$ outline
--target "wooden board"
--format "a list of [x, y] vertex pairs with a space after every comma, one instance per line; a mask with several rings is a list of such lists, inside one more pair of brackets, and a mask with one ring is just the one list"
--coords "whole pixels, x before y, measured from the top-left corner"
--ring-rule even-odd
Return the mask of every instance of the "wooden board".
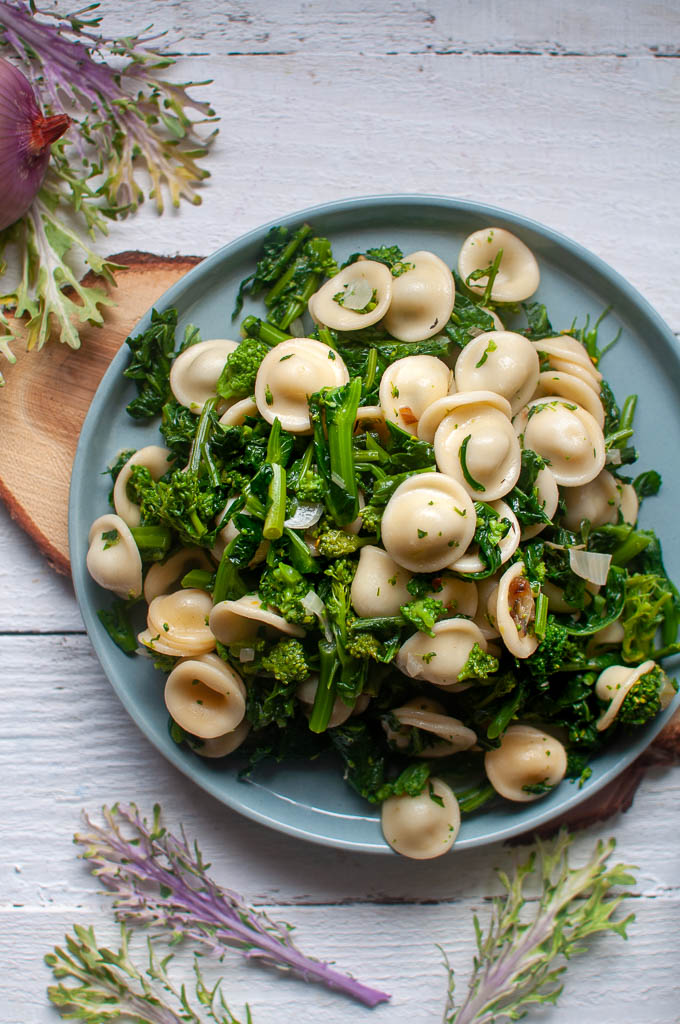
[[16, 364], [3, 369], [7, 384], [0, 395], [2, 442], [0, 446], [0, 494], [11, 514], [32, 538], [58, 573], [70, 574], [67, 528], [68, 495], [73, 460], [82, 424], [96, 389], [111, 360], [141, 317], [169, 287], [200, 261], [200, 256], [163, 257], [140, 251], [118, 253], [109, 259], [125, 266], [115, 274], [117, 287], [104, 285], [115, 298], [115, 305], [104, 310], [104, 327], [86, 327], [81, 333], [82, 345], [78, 352], [58, 343], [51, 343], [41, 352], [23, 352], [15, 344]]

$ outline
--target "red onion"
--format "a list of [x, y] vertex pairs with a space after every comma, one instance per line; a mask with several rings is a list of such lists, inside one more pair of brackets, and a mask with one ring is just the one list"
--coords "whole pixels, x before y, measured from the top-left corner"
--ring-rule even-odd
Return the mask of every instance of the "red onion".
[[28, 210], [41, 185], [46, 172], [52, 143], [64, 133], [70, 124], [70, 118], [65, 114], [44, 117], [40, 111], [32, 88], [26, 77], [15, 66], [0, 57], [0, 231], [14, 222]]

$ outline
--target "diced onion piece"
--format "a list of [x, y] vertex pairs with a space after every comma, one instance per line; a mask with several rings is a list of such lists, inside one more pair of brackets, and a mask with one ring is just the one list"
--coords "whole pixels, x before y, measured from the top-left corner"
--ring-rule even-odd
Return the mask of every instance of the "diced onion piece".
[[301, 600], [301, 604], [303, 608], [318, 618], [327, 640], [331, 640], [333, 635], [328, 623], [324, 602], [321, 599], [314, 591], [310, 590]]
[[590, 582], [595, 585], [602, 586], [606, 584], [608, 573], [612, 558], [611, 554], [592, 552], [572, 548], [569, 552], [571, 570], [576, 575]]
[[305, 337], [305, 329], [301, 318], [299, 317], [292, 321], [288, 328], [288, 333], [294, 337]]
[[373, 295], [373, 288], [367, 279], [363, 277], [359, 277], [349, 284], [344, 286], [344, 290], [341, 292], [342, 298], [341, 305], [348, 309], [357, 311], [363, 309], [371, 302]]
[[318, 503], [313, 504], [299, 504], [293, 516], [283, 522], [285, 527], [293, 529], [306, 529], [316, 524], [321, 517], [323, 510], [323, 505]]
[[243, 647], [239, 653], [239, 661], [242, 663], [252, 662], [255, 657], [255, 652], [253, 648], [249, 648]]
[[613, 465], [618, 466], [622, 464], [621, 450], [617, 448], [612, 448], [607, 451], [607, 455], [606, 462], [609, 465]]

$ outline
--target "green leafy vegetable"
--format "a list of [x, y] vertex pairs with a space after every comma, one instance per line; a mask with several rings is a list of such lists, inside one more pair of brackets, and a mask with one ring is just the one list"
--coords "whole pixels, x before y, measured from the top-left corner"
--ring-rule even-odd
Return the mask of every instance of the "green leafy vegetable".
[[[562, 961], [585, 950], [584, 940], [600, 932], [611, 931], [624, 938], [634, 915], [616, 919], [615, 914], [627, 894], [614, 895], [615, 887], [634, 885], [635, 880], [626, 864], [607, 865], [616, 841], [600, 842], [588, 862], [579, 868], [570, 867], [568, 851], [571, 840], [564, 829], [553, 844], [538, 843], [538, 860], [535, 854], [518, 867], [512, 880], [503, 872], [498, 873], [506, 895], [494, 900], [491, 922], [485, 935], [475, 915], [477, 951], [466, 997], [458, 1008], [454, 1007], [455, 976], [447, 961], [449, 992], [444, 1017], [445, 1024], [491, 1024], [495, 1021], [520, 1019], [533, 1005], [555, 1003], [563, 989], [561, 978], [567, 967]], [[539, 899], [529, 905], [523, 887], [530, 881], [539, 884]], [[528, 918], [524, 910], [532, 911]]]
[[251, 338], [244, 338], [234, 351], [227, 356], [226, 362], [218, 381], [216, 390], [219, 396], [227, 401], [249, 397], [254, 394], [255, 379], [262, 360], [271, 348], [262, 341]]

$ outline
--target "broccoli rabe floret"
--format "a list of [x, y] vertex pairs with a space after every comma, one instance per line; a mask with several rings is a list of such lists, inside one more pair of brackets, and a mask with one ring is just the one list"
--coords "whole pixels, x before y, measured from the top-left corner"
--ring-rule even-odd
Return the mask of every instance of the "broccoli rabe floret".
[[622, 703], [617, 716], [619, 723], [630, 726], [642, 726], [655, 717], [677, 689], [677, 684], [675, 680], [669, 678], [660, 666], [656, 666], [638, 680], [628, 692]]
[[368, 540], [346, 532], [341, 529], [323, 529], [318, 538], [316, 544], [317, 549], [322, 556], [329, 559], [342, 558], [352, 554], [366, 544]]
[[457, 677], [457, 681], [462, 682], [468, 679], [486, 679], [490, 675], [494, 674], [499, 668], [499, 661], [492, 655], [485, 653], [479, 644], [475, 642], [465, 663]]
[[360, 512], [360, 516], [362, 521], [362, 528], [367, 532], [372, 534], [379, 535], [384, 508], [380, 508], [369, 504], [364, 507]]
[[245, 398], [254, 393], [255, 379], [260, 365], [269, 348], [265, 343], [257, 339], [245, 338], [232, 353], [228, 356], [224, 367], [217, 383], [217, 392], [219, 396], [227, 400]]
[[358, 659], [370, 659], [380, 663], [388, 663], [393, 660], [399, 648], [399, 637], [384, 642], [373, 634], [368, 633], [350, 633], [345, 644], [346, 651], [351, 656]]
[[428, 597], [416, 600], [401, 606], [400, 611], [405, 620], [421, 631], [434, 637], [433, 627], [437, 620], [446, 614], [445, 608], [442, 602], [433, 598]]
[[323, 478], [319, 475], [310, 471], [304, 474], [296, 484], [292, 488], [299, 502], [304, 503], [323, 503], [325, 492], [325, 484]]
[[314, 614], [301, 603], [310, 591], [309, 582], [292, 566], [281, 561], [277, 564], [266, 568], [259, 581], [259, 596], [265, 603], [276, 608], [287, 621], [310, 627], [316, 620]]
[[554, 616], [548, 615], [545, 635], [533, 655], [526, 659], [524, 663], [534, 678], [540, 680], [546, 679], [559, 670], [561, 665], [582, 656], [580, 648], [571, 641], [567, 629], [555, 620]]
[[310, 674], [310, 669], [304, 647], [299, 640], [290, 638], [279, 641], [261, 658], [261, 666], [264, 671], [270, 673], [280, 682], [285, 684], [304, 681]]

